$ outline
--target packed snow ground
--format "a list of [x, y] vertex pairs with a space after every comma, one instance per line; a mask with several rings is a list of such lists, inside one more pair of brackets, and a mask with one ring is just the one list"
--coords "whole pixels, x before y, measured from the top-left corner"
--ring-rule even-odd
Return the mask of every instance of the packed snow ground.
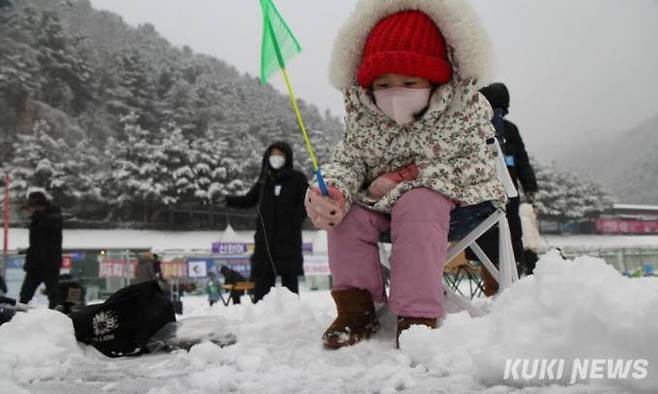
[[[449, 314], [440, 329], [413, 328], [401, 337], [401, 350], [394, 350], [394, 319], [389, 314], [383, 317], [384, 330], [370, 340], [350, 348], [333, 351], [323, 349], [319, 339], [323, 330], [333, 319], [334, 307], [327, 292], [303, 292], [300, 298], [279, 288], [260, 303], [226, 307], [220, 304], [210, 308], [203, 297], [185, 298], [185, 317], [222, 315], [239, 338], [236, 345], [225, 348], [206, 343], [195, 346], [190, 351], [111, 360], [92, 349], [75, 343], [71, 322], [65, 316], [43, 309], [19, 315], [11, 322], [0, 327], [0, 393], [146, 393], [151, 394], [245, 392], [266, 393], [387, 393], [398, 392], [421, 393], [588, 393], [653, 392], [658, 385], [658, 348], [656, 344], [658, 300], [658, 279], [627, 279], [599, 259], [582, 258], [566, 263], [554, 254], [540, 260], [535, 276], [524, 278], [492, 302], [490, 313], [482, 318], [471, 318], [465, 312]], [[511, 358], [557, 358], [571, 360], [578, 358], [646, 359], [650, 363], [646, 379], [597, 380], [570, 385], [567, 377], [560, 382], [503, 380], [505, 360]]]
[[[63, 245], [65, 249], [125, 248], [165, 250], [171, 249], [174, 244], [176, 249], [187, 250], [210, 250], [212, 242], [253, 242], [254, 231], [234, 231], [230, 229], [226, 231], [188, 231], [182, 232], [139, 230], [109, 230], [65, 229], [63, 236]], [[541, 238], [550, 247], [574, 248], [588, 250], [630, 248], [658, 248], [658, 235], [627, 236], [615, 235], [548, 235]], [[24, 228], [10, 228], [9, 235], [9, 250], [26, 249], [29, 245], [29, 230]], [[314, 246], [314, 251], [327, 252], [325, 231], [303, 231], [303, 242], [311, 242]]]

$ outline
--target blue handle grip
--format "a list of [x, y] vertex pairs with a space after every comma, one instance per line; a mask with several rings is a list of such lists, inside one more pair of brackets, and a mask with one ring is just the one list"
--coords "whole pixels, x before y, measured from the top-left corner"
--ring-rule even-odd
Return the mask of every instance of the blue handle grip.
[[320, 169], [319, 167], [315, 173], [321, 193], [323, 196], [328, 197], [329, 195], [328, 188], [322, 175], [321, 167]]

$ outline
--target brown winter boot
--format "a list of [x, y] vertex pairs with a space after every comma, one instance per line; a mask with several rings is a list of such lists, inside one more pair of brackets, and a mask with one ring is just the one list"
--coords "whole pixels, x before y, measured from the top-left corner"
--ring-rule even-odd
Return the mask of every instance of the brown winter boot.
[[402, 332], [403, 331], [409, 329], [413, 325], [423, 325], [429, 327], [433, 329], [437, 327], [437, 318], [426, 318], [406, 317], [402, 317], [398, 317], [397, 327], [396, 348], [400, 349], [399, 348], [399, 338]]
[[340, 290], [331, 292], [337, 308], [337, 317], [325, 332], [322, 338], [324, 346], [328, 348], [336, 349], [347, 346], [351, 346], [377, 332], [379, 328], [379, 323], [376, 317], [372, 297], [367, 290], [357, 289], [349, 289], [347, 290]]
[[481, 275], [483, 282], [483, 287], [485, 296], [490, 297], [498, 293], [499, 288], [499, 284], [489, 271], [485, 267], [481, 267]]

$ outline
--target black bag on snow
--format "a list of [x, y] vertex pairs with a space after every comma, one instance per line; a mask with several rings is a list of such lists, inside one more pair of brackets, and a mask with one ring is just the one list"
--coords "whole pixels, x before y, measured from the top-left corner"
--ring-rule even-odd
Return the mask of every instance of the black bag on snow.
[[153, 281], [133, 285], [123, 288], [112, 295], [102, 304], [89, 306], [71, 314], [77, 340], [86, 344], [93, 346], [102, 353], [110, 357], [116, 357], [137, 355], [147, 352], [146, 345], [151, 336], [168, 323], [175, 321], [175, 315], [170, 300], [164, 296], [157, 282]]

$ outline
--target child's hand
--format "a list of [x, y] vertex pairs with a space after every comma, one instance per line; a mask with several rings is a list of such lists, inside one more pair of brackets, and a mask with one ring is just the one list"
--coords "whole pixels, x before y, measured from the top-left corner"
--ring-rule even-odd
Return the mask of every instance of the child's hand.
[[393, 189], [400, 183], [406, 181], [411, 181], [416, 179], [418, 174], [418, 170], [416, 165], [412, 163], [401, 170], [396, 172], [382, 174], [373, 182], [371, 184], [368, 189], [368, 197], [378, 200]]
[[316, 228], [323, 230], [328, 230], [340, 223], [345, 215], [345, 199], [343, 193], [334, 187], [328, 185], [329, 197], [323, 196], [318, 188], [314, 188], [310, 190], [305, 201], [306, 210], [309, 217]]
[[391, 190], [398, 184], [385, 175], [379, 177], [373, 182], [370, 185], [368, 189], [368, 197], [369, 197], [375, 200], [379, 200]]

